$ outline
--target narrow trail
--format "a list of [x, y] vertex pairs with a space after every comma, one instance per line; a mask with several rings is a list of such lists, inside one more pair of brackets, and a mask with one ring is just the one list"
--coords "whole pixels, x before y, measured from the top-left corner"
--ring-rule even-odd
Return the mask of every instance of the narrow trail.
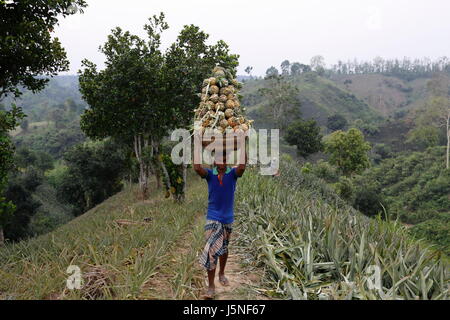
[[[186, 232], [180, 236], [170, 255], [166, 260], [165, 265], [158, 269], [158, 273], [146, 284], [146, 294], [141, 297], [144, 299], [203, 299], [208, 285], [206, 272], [199, 264], [198, 259], [205, 243], [204, 238], [203, 230], [205, 218], [203, 213], [198, 213], [194, 222], [188, 226]], [[230, 252], [226, 267], [225, 274], [229, 281], [229, 286], [222, 286], [219, 282], [217, 269], [215, 282], [216, 288], [215, 300], [267, 300], [268, 298], [257, 291], [256, 288], [259, 288], [262, 276], [262, 270], [247, 270], [241, 263], [244, 257], [233, 245], [233, 239], [231, 239], [230, 246]]]
[[218, 277], [216, 280], [216, 300], [228, 300], [247, 299], [266, 300], [268, 298], [256, 292], [253, 288], [258, 287], [261, 280], [261, 275], [257, 273], [251, 273], [241, 266], [241, 255], [231, 251], [228, 260], [225, 273], [229, 281], [229, 286], [222, 286], [218, 281]]

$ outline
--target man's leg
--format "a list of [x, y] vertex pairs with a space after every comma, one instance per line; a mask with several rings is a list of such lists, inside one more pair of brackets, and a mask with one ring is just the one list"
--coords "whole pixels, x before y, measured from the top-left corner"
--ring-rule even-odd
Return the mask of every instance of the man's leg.
[[228, 256], [228, 252], [219, 257], [220, 264], [219, 277], [219, 281], [222, 285], [226, 286], [229, 285], [228, 279], [225, 276], [225, 269]]
[[215, 286], [214, 282], [215, 274], [216, 269], [212, 269], [214, 270], [209, 270], [207, 271], [208, 275], [208, 289], [206, 294], [206, 298], [210, 298], [211, 300], [214, 296], [215, 292]]

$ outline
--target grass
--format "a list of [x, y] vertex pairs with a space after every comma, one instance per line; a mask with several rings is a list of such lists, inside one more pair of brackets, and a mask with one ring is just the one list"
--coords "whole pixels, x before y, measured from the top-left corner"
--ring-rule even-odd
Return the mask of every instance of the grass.
[[[30, 240], [7, 245], [0, 250], [0, 299], [140, 299], [153, 298], [149, 284], [153, 279], [157, 278], [164, 268], [170, 267], [178, 243], [190, 228], [193, 227], [194, 246], [185, 251], [185, 255], [176, 258], [183, 260], [174, 271], [175, 275], [172, 285], [174, 294], [163, 298], [194, 298], [197, 293], [191, 284], [195, 279], [197, 271], [193, 265], [201, 238], [199, 225], [204, 212], [207, 192], [204, 183], [194, 183], [189, 190], [188, 199], [185, 204], [179, 204], [170, 199], [165, 199], [163, 192], [155, 192], [148, 201], [142, 202], [136, 200], [136, 188], [128, 187], [122, 192], [112, 197], [92, 210], [50, 233]], [[84, 276], [85, 286], [80, 290], [67, 290], [66, 281], [70, 275], [66, 271], [70, 265], [79, 266]], [[152, 218], [151, 222], [125, 226], [118, 225], [115, 221], [122, 218], [143, 223], [144, 218]]]

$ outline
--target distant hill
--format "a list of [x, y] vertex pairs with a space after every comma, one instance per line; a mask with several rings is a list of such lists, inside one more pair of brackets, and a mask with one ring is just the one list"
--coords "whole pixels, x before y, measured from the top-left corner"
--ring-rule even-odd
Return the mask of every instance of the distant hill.
[[[329, 116], [336, 114], [340, 114], [346, 117], [350, 121], [360, 119], [368, 123], [380, 122], [384, 118], [381, 112], [371, 106], [341, 85], [337, 83], [320, 76], [315, 73], [307, 73], [288, 78], [299, 90], [298, 98], [301, 103], [301, 109], [302, 117], [306, 119], [316, 119], [320, 125], [325, 126]], [[264, 88], [266, 84], [265, 79], [253, 79], [245, 82], [242, 92], [243, 98], [243, 103], [246, 108], [249, 115], [259, 122], [260, 125], [270, 125], [270, 119], [264, 119], [258, 111], [264, 103], [263, 99], [258, 92], [258, 89]]]
[[79, 91], [78, 76], [72, 75], [65, 76], [57, 76], [51, 79], [45, 88], [41, 91], [35, 94], [28, 90], [24, 90], [22, 95], [17, 99], [7, 96], [1, 103], [8, 107], [12, 102], [23, 108], [24, 111], [28, 116], [29, 121], [34, 122], [43, 121], [47, 120], [48, 113], [56, 106], [64, 105], [69, 100], [73, 101], [77, 106], [78, 110], [83, 109], [86, 105], [82, 99]]
[[[408, 111], [421, 106], [428, 99], [427, 83], [431, 78], [431, 73], [429, 77], [419, 76], [413, 79], [406, 80], [397, 77], [380, 74], [364, 74], [338, 75], [334, 74], [329, 78], [342, 89], [352, 92], [358, 98], [385, 116], [392, 116], [398, 118], [406, 116]], [[450, 78], [448, 74], [444, 74], [443, 79], [450, 83]]]

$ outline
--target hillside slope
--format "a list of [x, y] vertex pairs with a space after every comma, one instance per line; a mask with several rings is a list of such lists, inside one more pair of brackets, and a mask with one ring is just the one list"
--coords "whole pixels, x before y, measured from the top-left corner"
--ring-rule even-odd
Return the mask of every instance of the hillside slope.
[[[299, 89], [298, 99], [301, 103], [301, 109], [302, 117], [308, 119], [316, 119], [321, 126], [326, 125], [327, 117], [337, 113], [343, 115], [350, 121], [360, 119], [368, 123], [379, 121], [383, 119], [382, 115], [377, 110], [372, 108], [366, 103], [358, 98], [352, 93], [338, 86], [334, 82], [319, 76], [314, 73], [309, 73], [289, 78], [289, 81]], [[264, 79], [246, 81], [241, 92], [244, 97], [243, 103], [247, 109], [249, 115], [255, 119], [257, 124], [264, 127], [271, 124], [270, 119], [265, 119], [259, 110], [264, 103], [257, 89], [265, 88], [266, 84]]]
[[[429, 94], [427, 91], [427, 83], [432, 77], [417, 77], [413, 80], [408, 81], [397, 77], [380, 74], [352, 74], [350, 75], [332, 75], [331, 80], [337, 84], [342, 89], [352, 92], [359, 99], [363, 101], [385, 116], [402, 116], [406, 115], [408, 111], [422, 106], [427, 99]], [[450, 78], [448, 74], [443, 74], [441, 79], [450, 85]]]
[[[226, 299], [261, 298], [258, 292], [270, 297], [298, 299], [444, 299], [448, 297], [448, 265], [435, 254], [410, 239], [401, 225], [369, 219], [349, 207], [322, 180], [309, 178], [300, 173], [296, 164], [291, 162], [283, 165], [281, 177], [274, 178], [260, 175], [256, 168], [248, 170], [238, 184], [236, 203], [236, 231], [231, 244], [231, 268], [242, 267], [239, 271], [231, 270], [236, 286], [232, 292], [221, 292]], [[197, 255], [203, 244], [202, 231], [207, 192], [205, 182], [193, 177], [189, 184], [187, 200], [181, 204], [164, 198], [162, 193], [154, 194], [150, 200], [142, 202], [136, 200], [133, 188], [129, 188], [52, 233], [0, 249], [0, 297], [4, 299], [196, 299], [200, 297], [203, 274], [197, 264]], [[66, 290], [67, 268], [71, 265], [78, 265], [84, 274], [85, 286], [80, 290]], [[368, 289], [367, 280], [374, 266], [380, 269], [381, 285], [379, 289]], [[255, 270], [265, 270], [264, 282], [255, 277]], [[137, 224], [124, 225], [129, 219]], [[241, 279], [246, 272], [251, 274], [245, 279]], [[236, 259], [236, 252], [243, 256]], [[152, 219], [144, 224], [144, 218]]]
[[[100, 205], [68, 223], [55, 231], [37, 238], [0, 248], [0, 297], [6, 299], [145, 299], [158, 297], [149, 284], [151, 279], [173, 258], [170, 254], [180, 237], [196, 222], [197, 217], [202, 216], [206, 199], [204, 184], [196, 184], [186, 205], [175, 204], [171, 199], [165, 199], [161, 191], [146, 202], [136, 201], [136, 188], [129, 188], [109, 199]], [[85, 276], [85, 285], [82, 290], [67, 290], [66, 279], [71, 275], [66, 272], [70, 265], [77, 265]], [[194, 269], [190, 268], [185, 276], [171, 285], [175, 286], [199, 284], [199, 279], [194, 277]], [[192, 298], [199, 293], [193, 289], [188, 292], [181, 290], [176, 298]], [[184, 258], [194, 259], [198, 246], [193, 246], [194, 256], [187, 251]], [[136, 221], [136, 225], [127, 225], [125, 220]], [[151, 222], [145, 223], [143, 218], [150, 218]], [[189, 265], [194, 265], [193, 261], [189, 261]]]
[[[239, 239], [242, 245], [253, 249], [248, 251], [256, 265], [263, 265], [267, 271], [267, 276], [272, 288], [265, 293], [277, 297], [292, 299], [312, 299], [329, 300], [352, 299], [448, 299], [449, 293], [450, 268], [444, 258], [440, 258], [438, 253], [424, 248], [424, 244], [411, 240], [407, 233], [407, 229], [400, 224], [367, 218], [347, 205], [320, 179], [301, 174], [296, 163], [287, 163], [281, 168], [282, 176], [275, 178], [261, 176], [257, 174], [246, 174], [242, 181], [237, 203], [238, 217], [242, 235]], [[368, 286], [369, 278], [372, 283], [378, 283], [373, 290]], [[380, 277], [372, 277], [378, 270]]]
[[[198, 255], [204, 244], [203, 239], [204, 214], [207, 203], [207, 190], [205, 182], [193, 176], [188, 185], [187, 201], [181, 204], [165, 198], [163, 191], [155, 192], [144, 202], [137, 200], [137, 187], [129, 187], [86, 213], [54, 231], [45, 235], [26, 241], [0, 248], [0, 300], [5, 299], [201, 299], [205, 281], [205, 273], [198, 263]], [[251, 277], [246, 277], [247, 273], [240, 268], [240, 253], [232, 247], [228, 270], [230, 286], [225, 288], [218, 287], [218, 299], [257, 299], [261, 298], [251, 287], [257, 283], [257, 273], [253, 268]], [[84, 281], [82, 290], [70, 290], [66, 288], [66, 282], [71, 273], [67, 273], [67, 268], [72, 265], [79, 267]]]

